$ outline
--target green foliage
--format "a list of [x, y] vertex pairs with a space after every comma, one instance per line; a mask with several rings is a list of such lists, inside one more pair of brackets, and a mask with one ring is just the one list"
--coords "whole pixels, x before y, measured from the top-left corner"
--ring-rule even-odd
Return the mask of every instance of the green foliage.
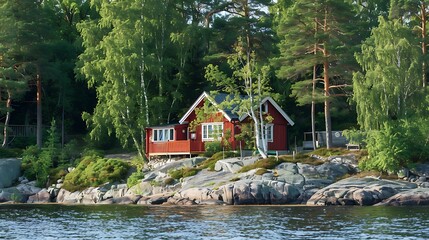
[[40, 152], [39, 148], [35, 145], [27, 147], [23, 152], [22, 163], [22, 170], [25, 177], [30, 180], [35, 180], [36, 178], [36, 171], [33, 165], [37, 165]]
[[205, 142], [205, 151], [204, 156], [209, 157], [213, 156], [216, 153], [222, 151], [222, 143], [219, 141], [214, 141], [210, 142]]
[[83, 150], [82, 156], [85, 157], [90, 156], [99, 157], [103, 157], [104, 155], [104, 151], [97, 149], [91, 149], [87, 148]]
[[48, 137], [44, 144], [40, 157], [43, 158], [46, 163], [50, 162], [50, 165], [54, 165], [56, 166], [61, 165], [65, 162], [59, 162], [60, 151], [59, 136], [57, 132], [56, 126], [56, 122], [54, 119], [51, 121], [51, 125], [47, 132]]
[[354, 144], [358, 144], [362, 145], [363, 144], [365, 139], [366, 139], [366, 132], [362, 131], [363, 130], [350, 129], [348, 130], [343, 130], [343, 134], [350, 143]]
[[363, 130], [375, 130], [383, 128], [386, 122], [392, 120], [404, 119], [414, 115], [422, 110], [421, 106], [422, 102], [421, 87], [422, 58], [421, 51], [418, 40], [414, 35], [412, 30], [403, 25], [401, 20], [388, 21], [380, 17], [380, 25], [372, 30], [372, 35], [361, 46], [362, 53], [356, 53], [356, 59], [361, 66], [363, 71], [355, 73], [353, 77], [353, 86], [354, 92], [353, 99], [356, 103], [359, 124]]
[[242, 146], [243, 148], [252, 150], [256, 150], [255, 147], [256, 142], [255, 144], [254, 132], [252, 124], [246, 123], [241, 125], [241, 133], [236, 135], [236, 139], [239, 141], [244, 141], [244, 146]]
[[45, 187], [49, 179], [50, 168], [54, 167], [54, 165], [58, 166], [58, 158], [60, 150], [58, 144], [58, 136], [56, 135], [55, 122], [54, 119], [51, 123], [51, 127], [48, 131], [48, 136], [43, 148], [39, 150], [37, 146], [32, 146], [28, 147], [23, 153], [23, 158], [22, 165], [24, 174], [27, 178], [32, 180], [36, 180], [37, 186], [41, 187]]
[[177, 169], [169, 171], [169, 173], [170, 177], [177, 180], [183, 178], [193, 176], [197, 174], [200, 170], [201, 169], [193, 168], [186, 167], [186, 168]]
[[130, 164], [131, 166], [136, 168], [137, 169], [137, 173], [138, 172], [144, 171], [143, 170], [145, 166], [145, 165], [144, 161], [141, 158], [135, 157], [133, 159], [132, 157]]
[[67, 171], [63, 168], [65, 167], [59, 166], [61, 167], [51, 168], [49, 171], [49, 182], [51, 183], [55, 183], [58, 181], [56, 180], [62, 179], [67, 175]]
[[127, 173], [129, 166], [126, 162], [114, 159], [107, 159], [95, 156], [85, 156], [81, 161], [77, 167], [70, 173], [66, 175], [63, 186], [66, 190], [71, 191], [81, 190], [91, 186], [98, 186], [105, 183], [109, 182], [113, 182], [120, 181], [124, 179]]
[[145, 178], [144, 177], [144, 173], [139, 171], [133, 173], [128, 177], [127, 181], [127, 185], [129, 188], [139, 183], [141, 179]]
[[77, 140], [74, 139], [67, 143], [66, 143], [60, 153], [59, 157], [59, 161], [60, 165], [67, 165], [71, 164], [75, 162], [75, 160], [79, 158], [82, 151], [82, 147]]
[[404, 167], [408, 167], [412, 162], [427, 161], [428, 159], [429, 148], [428, 143], [428, 136], [429, 132], [427, 120], [402, 120], [400, 121], [396, 121], [386, 122], [380, 130], [369, 131], [366, 141], [367, 145], [368, 155], [366, 159], [360, 162], [360, 168], [365, 170], [392, 171], [394, 172]]
[[21, 156], [22, 156], [22, 150], [17, 148], [0, 148], [0, 158], [15, 158]]

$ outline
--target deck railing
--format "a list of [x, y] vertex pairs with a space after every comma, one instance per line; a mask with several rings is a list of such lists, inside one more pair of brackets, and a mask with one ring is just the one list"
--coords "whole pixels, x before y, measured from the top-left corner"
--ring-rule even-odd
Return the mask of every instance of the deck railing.
[[35, 125], [10, 125], [8, 126], [9, 130], [9, 136], [12, 137], [33, 137], [37, 135], [37, 126]]
[[150, 155], [172, 154], [187, 154], [195, 152], [200, 152], [204, 151], [204, 149], [201, 143], [198, 143], [194, 141], [188, 140], [177, 140], [177, 141], [155, 142], [150, 142], [149, 147], [149, 151]]

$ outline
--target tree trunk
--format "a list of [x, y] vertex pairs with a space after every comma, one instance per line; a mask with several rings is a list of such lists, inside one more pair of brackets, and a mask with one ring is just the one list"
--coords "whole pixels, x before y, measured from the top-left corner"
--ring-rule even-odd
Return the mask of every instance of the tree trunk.
[[10, 118], [11, 110], [10, 112], [11, 102], [11, 96], [10, 91], [7, 91], [8, 95], [8, 98], [6, 102], [6, 106], [7, 110], [6, 117], [4, 125], [3, 136], [3, 140], [2, 147], [5, 148], [7, 147], [8, 143], [8, 130]]
[[317, 148], [316, 139], [315, 120], [315, 102], [314, 97], [315, 93], [316, 81], [316, 65], [314, 65], [313, 70], [313, 75], [312, 90], [312, 94], [311, 113], [311, 122], [312, 134], [312, 138], [313, 150], [316, 150]]
[[427, 22], [426, 15], [426, 6], [424, 1], [422, 1], [421, 6], [421, 24], [422, 32], [421, 36], [422, 40], [422, 53], [423, 57], [422, 68], [422, 85], [424, 89], [426, 86], [427, 79], [426, 78], [426, 56], [427, 52], [426, 43], [426, 20]]
[[[144, 73], [146, 65], [145, 64], [145, 45], [144, 28], [142, 29], [141, 38], [141, 44], [140, 55], [141, 59], [140, 68], [140, 89], [141, 93], [140, 106], [140, 112], [141, 116], [144, 116], [143, 126], [141, 126], [140, 133], [141, 149], [137, 146], [139, 156], [143, 160], [145, 160], [145, 156], [146, 148], [145, 150], [146, 145], [146, 141], [145, 130], [144, 125], [149, 126], [149, 112], [148, 99], [146, 87], [146, 83]], [[143, 12], [142, 12], [140, 17], [143, 24], [144, 20], [144, 16]], [[142, 11], [144, 8], [144, 2], [142, 2]]]
[[37, 145], [39, 149], [42, 148], [42, 109], [41, 100], [42, 102], [41, 94], [42, 96], [41, 80], [39, 71], [39, 69], [36, 77], [37, 93], [37, 141]]
[[[332, 147], [332, 142], [331, 125], [330, 104], [330, 98], [329, 87], [330, 85], [329, 80], [329, 76], [328, 72], [329, 68], [329, 62], [325, 60], [324, 65], [324, 70], [325, 96], [324, 107], [325, 115], [325, 119], [326, 139], [326, 148], [329, 149]], [[324, 53], [327, 53], [327, 50], [325, 49]]]
[[[324, 70], [324, 84], [325, 100], [324, 104], [325, 118], [326, 140], [326, 148], [329, 149], [332, 147], [332, 140], [331, 125], [330, 104], [330, 92], [329, 71], [329, 62], [328, 60], [329, 54], [326, 43], [325, 42], [323, 48], [324, 64], [323, 62]], [[325, 33], [328, 32], [328, 26], [327, 19], [328, 11], [329, 10], [325, 9], [324, 28], [323, 30]]]
[[[313, 69], [313, 73], [312, 92], [311, 113], [311, 120], [312, 136], [312, 140], [313, 150], [317, 150], [316, 137], [315, 118], [315, 103], [314, 96], [315, 98], [316, 81], [317, 75], [316, 77], [317, 71], [317, 64], [314, 64]], [[317, 43], [315, 43], [314, 46], [314, 53], [316, 56], [317, 52]], [[317, 33], [317, 18], [315, 18], [315, 33]]]

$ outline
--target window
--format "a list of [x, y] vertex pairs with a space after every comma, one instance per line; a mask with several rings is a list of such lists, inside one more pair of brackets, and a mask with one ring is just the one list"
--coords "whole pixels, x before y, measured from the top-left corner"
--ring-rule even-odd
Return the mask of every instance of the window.
[[274, 133], [273, 124], [266, 124], [265, 127], [265, 137], [267, 142], [273, 142], [273, 135]]
[[154, 142], [159, 142], [170, 141], [174, 140], [174, 129], [172, 128], [168, 128], [164, 129], [153, 129], [153, 134], [152, 138]]
[[261, 105], [261, 109], [262, 113], [267, 113], [268, 111], [268, 103], [266, 102], [262, 104]]
[[217, 140], [222, 137], [223, 131], [223, 123], [209, 123], [205, 124], [202, 124], [202, 140], [205, 141], [212, 141], [216, 139]]

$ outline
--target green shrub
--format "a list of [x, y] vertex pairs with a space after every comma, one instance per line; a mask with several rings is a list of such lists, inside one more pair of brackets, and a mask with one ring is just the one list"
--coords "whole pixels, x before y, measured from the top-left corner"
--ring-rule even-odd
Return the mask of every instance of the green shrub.
[[80, 190], [93, 186], [95, 187], [107, 182], [115, 182], [124, 179], [126, 175], [129, 168], [128, 164], [122, 161], [114, 159], [105, 159], [100, 157], [94, 156], [87, 156], [82, 159], [77, 167], [70, 173], [65, 176], [63, 187], [64, 188], [69, 191], [73, 191]]
[[77, 140], [74, 139], [64, 145], [64, 147], [61, 151], [59, 158], [60, 165], [68, 165], [74, 163], [76, 159], [78, 159], [80, 156], [81, 151], [82, 153], [82, 148]]
[[127, 185], [129, 188], [139, 183], [141, 179], [145, 178], [144, 177], [144, 173], [139, 171], [133, 173], [128, 177], [127, 181]]
[[94, 149], [85, 148], [83, 151], [82, 156], [85, 157], [89, 156], [94, 157], [103, 157], [104, 155], [104, 151], [100, 150]]
[[137, 156], [135, 157], [133, 157], [130, 162], [130, 165], [136, 169], [141, 172], [144, 168], [145, 167], [145, 163], [144, 160]]
[[193, 168], [186, 167], [186, 168], [177, 169], [169, 171], [169, 173], [170, 177], [177, 180], [183, 178], [193, 176], [197, 174], [200, 170], [201, 169]]
[[358, 144], [363, 145], [365, 140], [366, 140], [367, 135], [365, 131], [353, 129], [348, 129], [350, 130], [345, 130], [344, 129], [343, 134], [350, 143], [354, 144]]
[[53, 168], [49, 170], [49, 179], [51, 183], [56, 183], [57, 181], [58, 180], [63, 178], [67, 175], [67, 171], [62, 167], [56, 167], [58, 168]]
[[272, 169], [276, 167], [277, 165], [281, 163], [282, 162], [277, 161], [277, 159], [273, 157], [269, 157], [269, 158], [259, 160], [252, 164], [245, 166], [242, 167], [239, 172], [241, 173], [246, 172], [253, 169], [259, 168], [268, 169]]
[[0, 146], [0, 158], [13, 158], [20, 157], [22, 155], [22, 151], [21, 149], [11, 148], [1, 148]]
[[32, 180], [36, 180], [37, 175], [37, 171], [36, 166], [38, 165], [39, 157], [39, 156], [41, 152], [37, 146], [28, 146], [23, 152], [22, 162], [21, 166], [23, 174], [27, 179]]
[[175, 179], [174, 179], [170, 177], [168, 178], [166, 178], [163, 183], [163, 186], [171, 185], [175, 183]]
[[264, 168], [262, 168], [258, 169], [255, 173], [255, 175], [262, 175], [268, 172], [268, 170]]
[[211, 142], [205, 142], [205, 151], [204, 156], [209, 157], [213, 156], [216, 153], [222, 151], [222, 145], [220, 141], [215, 141]]

